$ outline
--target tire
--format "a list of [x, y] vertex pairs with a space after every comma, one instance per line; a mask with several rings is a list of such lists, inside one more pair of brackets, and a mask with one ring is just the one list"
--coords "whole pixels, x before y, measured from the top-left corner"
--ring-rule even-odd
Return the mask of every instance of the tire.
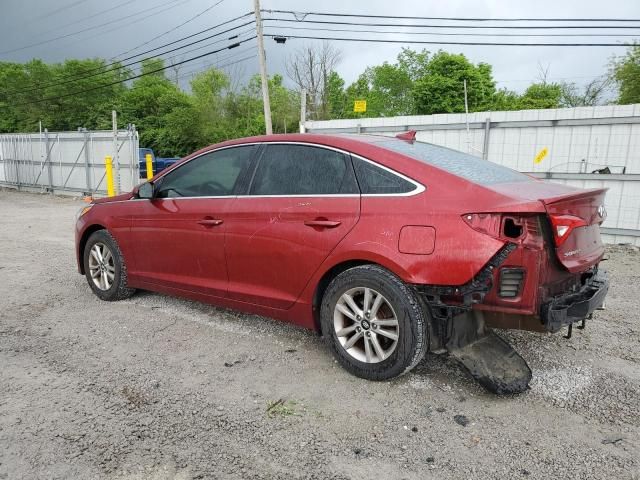
[[[115, 301], [129, 298], [136, 290], [127, 286], [127, 272], [124, 258], [116, 241], [107, 230], [100, 230], [91, 234], [84, 248], [83, 257], [85, 275], [90, 286], [96, 296], [105, 301]], [[97, 256], [103, 256], [102, 266]], [[97, 249], [100, 255], [93, 254]]]
[[[419, 363], [427, 352], [429, 341], [429, 317], [413, 291], [391, 272], [377, 265], [365, 265], [348, 269], [334, 278], [325, 291], [321, 306], [321, 326], [323, 334], [339, 363], [348, 371], [357, 377], [378, 381], [387, 380], [406, 373]], [[365, 300], [370, 307], [368, 318], [364, 306]], [[354, 304], [362, 314], [358, 317]], [[354, 343], [353, 337], [362, 334]], [[380, 302], [376, 312], [376, 301]], [[377, 300], [380, 294], [384, 299]], [[354, 303], [347, 301], [349, 296]]]

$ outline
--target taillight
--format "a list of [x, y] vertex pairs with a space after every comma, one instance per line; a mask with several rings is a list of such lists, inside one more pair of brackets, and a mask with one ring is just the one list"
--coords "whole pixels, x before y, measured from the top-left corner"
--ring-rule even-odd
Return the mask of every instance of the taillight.
[[588, 225], [586, 221], [579, 217], [571, 215], [549, 215], [552, 227], [555, 244], [559, 247], [567, 240], [573, 230], [579, 227], [586, 226]]
[[462, 216], [463, 220], [473, 229], [477, 231], [497, 239], [521, 244], [533, 248], [541, 248], [543, 245], [543, 238], [540, 232], [539, 223], [539, 216], [535, 214], [513, 214], [491, 213], [469, 213]]

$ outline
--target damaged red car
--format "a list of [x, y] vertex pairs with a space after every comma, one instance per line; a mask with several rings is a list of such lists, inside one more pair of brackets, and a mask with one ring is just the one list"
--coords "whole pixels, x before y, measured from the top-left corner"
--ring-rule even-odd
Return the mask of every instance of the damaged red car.
[[604, 301], [609, 283], [605, 272], [599, 268], [604, 252], [599, 229], [605, 218], [604, 189], [584, 190], [546, 182], [452, 149], [415, 141], [415, 132], [392, 137], [359, 135], [273, 135], [229, 141], [200, 150], [126, 194], [95, 200], [83, 210], [76, 224], [76, 251], [79, 269], [98, 298], [111, 301], [127, 298], [140, 288], [280, 319], [321, 332], [341, 365], [354, 375], [371, 380], [387, 380], [411, 370], [428, 351], [451, 354], [484, 386], [497, 393], [521, 392], [527, 388], [532, 371], [512, 347], [493, 332], [494, 328], [555, 332], [584, 322]]

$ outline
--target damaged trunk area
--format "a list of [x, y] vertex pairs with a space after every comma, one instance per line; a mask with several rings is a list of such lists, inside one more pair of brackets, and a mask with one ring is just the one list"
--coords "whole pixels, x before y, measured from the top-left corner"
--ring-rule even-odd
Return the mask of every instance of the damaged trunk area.
[[492, 331], [487, 325], [482, 311], [472, 310], [472, 305], [481, 303], [493, 287], [494, 272], [517, 247], [512, 243], [507, 243], [469, 283], [458, 287], [436, 286], [416, 286], [420, 296], [430, 312], [432, 319], [432, 349], [446, 350], [452, 358], [456, 359], [483, 387], [496, 394], [518, 394], [527, 390], [532, 377], [532, 372], [525, 360], [504, 340]]
[[452, 322], [452, 335], [446, 345], [447, 350], [452, 358], [456, 359], [483, 387], [496, 394], [516, 394], [526, 391], [532, 376], [532, 372], [525, 360], [507, 342], [486, 326], [482, 312], [474, 311], [469, 311], [455, 317]]

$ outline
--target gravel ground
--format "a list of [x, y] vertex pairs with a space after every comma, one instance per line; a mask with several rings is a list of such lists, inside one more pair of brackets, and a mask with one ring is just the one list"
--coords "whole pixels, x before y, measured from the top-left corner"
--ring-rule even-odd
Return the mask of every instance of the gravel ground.
[[74, 267], [72, 224], [79, 201], [0, 190], [0, 479], [42, 478], [185, 479], [199, 478], [366, 479], [463, 479], [521, 478], [640, 479], [640, 255], [635, 248], [611, 247], [606, 264], [613, 281], [606, 308], [572, 338], [517, 332], [503, 333], [529, 363], [535, 373], [530, 391], [520, 396], [499, 398], [485, 392], [445, 356], [430, 355], [411, 373], [395, 381], [374, 383], [350, 376], [335, 363], [322, 340], [314, 334], [283, 323], [146, 292], [114, 304], [98, 301]]

